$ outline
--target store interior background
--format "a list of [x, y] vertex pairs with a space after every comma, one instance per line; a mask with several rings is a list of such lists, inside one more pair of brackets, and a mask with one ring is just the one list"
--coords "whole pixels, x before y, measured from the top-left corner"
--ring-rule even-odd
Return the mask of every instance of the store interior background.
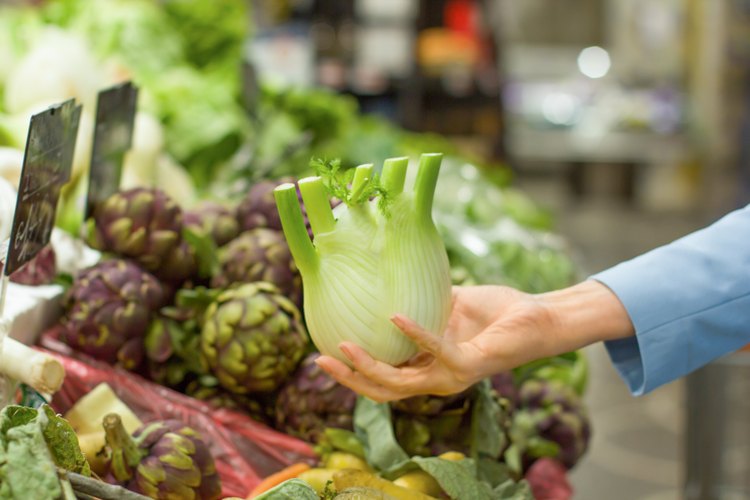
[[[681, 236], [750, 201], [750, 0], [350, 0], [254, 0], [253, 13], [254, 32], [246, 55], [262, 77], [292, 84], [322, 86], [355, 96], [364, 111], [383, 115], [411, 130], [438, 132], [454, 139], [461, 147], [512, 173], [514, 183], [554, 214], [557, 232], [567, 239], [584, 277]], [[737, 499], [750, 497], [750, 431], [743, 416], [750, 416], [746, 395], [750, 373], [741, 354], [731, 356], [690, 377], [639, 398], [632, 397], [614, 371], [602, 346], [590, 346], [591, 380], [587, 399], [594, 428], [590, 451], [571, 475], [578, 499]]]

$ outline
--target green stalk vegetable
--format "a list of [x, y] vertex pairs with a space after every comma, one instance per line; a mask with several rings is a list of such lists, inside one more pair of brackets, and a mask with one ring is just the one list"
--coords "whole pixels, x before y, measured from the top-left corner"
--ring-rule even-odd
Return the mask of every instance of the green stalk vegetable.
[[[294, 185], [289, 183], [277, 187], [274, 192], [285, 236], [303, 281], [305, 318], [312, 338], [320, 351], [348, 363], [338, 347], [341, 341], [353, 341], [378, 360], [395, 365], [405, 362], [417, 352], [417, 347], [391, 323], [390, 319], [396, 312], [408, 316], [430, 331], [440, 334], [445, 328], [450, 311], [451, 297], [450, 269], [445, 248], [431, 216], [433, 197], [442, 158], [442, 154], [422, 154], [413, 190], [404, 189], [408, 158], [394, 158], [385, 161], [381, 177], [374, 175], [372, 164], [357, 166], [350, 184], [341, 176], [336, 161], [322, 166], [320, 176], [302, 179], [298, 183], [315, 239], [310, 240], [304, 224]], [[344, 202], [331, 211], [327, 192]]]

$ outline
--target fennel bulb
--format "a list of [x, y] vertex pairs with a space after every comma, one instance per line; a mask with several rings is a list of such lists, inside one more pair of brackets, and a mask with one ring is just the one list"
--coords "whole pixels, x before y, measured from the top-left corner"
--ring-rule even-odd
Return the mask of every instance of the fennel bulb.
[[[445, 330], [451, 306], [451, 284], [449, 264], [445, 248], [431, 216], [433, 197], [442, 158], [442, 154], [423, 154], [421, 158], [413, 191], [404, 190], [408, 158], [386, 159], [380, 179], [373, 174], [373, 165], [357, 166], [350, 188], [340, 179], [337, 164], [331, 164], [321, 177], [302, 178], [298, 183], [314, 236], [313, 242], [308, 238], [294, 184], [280, 185], [274, 192], [285, 236], [303, 281], [305, 318], [311, 336], [319, 351], [352, 365], [337, 346], [343, 341], [352, 341], [367, 351], [373, 358], [392, 365], [404, 363], [418, 351], [417, 346], [390, 321], [393, 314], [400, 313], [406, 315], [430, 331], [440, 335]], [[327, 191], [344, 202], [331, 211]]]

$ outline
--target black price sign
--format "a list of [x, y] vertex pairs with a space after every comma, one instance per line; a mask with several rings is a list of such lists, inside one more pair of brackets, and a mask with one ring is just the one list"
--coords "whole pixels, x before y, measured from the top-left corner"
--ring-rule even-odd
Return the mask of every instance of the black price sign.
[[56, 210], [61, 188], [70, 178], [73, 156], [81, 111], [81, 107], [71, 100], [52, 107], [31, 117], [8, 252], [4, 274], [9, 276], [38, 253], [49, 241], [55, 221]]
[[124, 155], [131, 148], [138, 90], [130, 81], [99, 92], [98, 96], [95, 127], [90, 168], [85, 217], [89, 219], [97, 205], [113, 194], [119, 189]]

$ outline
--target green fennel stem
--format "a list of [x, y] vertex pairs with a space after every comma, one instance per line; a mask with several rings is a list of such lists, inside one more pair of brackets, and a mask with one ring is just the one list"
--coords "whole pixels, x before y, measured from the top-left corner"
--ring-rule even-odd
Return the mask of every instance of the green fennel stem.
[[400, 157], [398, 158], [392, 158], [385, 160], [381, 176], [383, 187], [390, 196], [396, 196], [403, 192], [406, 174], [409, 160], [408, 157]]
[[314, 235], [330, 232], [335, 228], [335, 221], [323, 180], [319, 177], [309, 177], [299, 181], [298, 184], [306, 208], [309, 221]]
[[286, 183], [279, 186], [273, 191], [280, 217], [284, 234], [295, 262], [301, 272], [303, 268], [310, 269], [318, 264], [318, 255], [308, 235], [297, 196], [294, 184]]
[[366, 188], [368, 184], [372, 179], [373, 164], [365, 164], [356, 167], [352, 183], [351, 194], [351, 200], [353, 204], [359, 204], [368, 200], [367, 199], [361, 200], [359, 199], [361, 195]]
[[417, 176], [414, 187], [415, 200], [414, 198], [415, 209], [420, 217], [431, 220], [431, 212], [434, 195], [443, 154], [439, 153], [421, 154]]

